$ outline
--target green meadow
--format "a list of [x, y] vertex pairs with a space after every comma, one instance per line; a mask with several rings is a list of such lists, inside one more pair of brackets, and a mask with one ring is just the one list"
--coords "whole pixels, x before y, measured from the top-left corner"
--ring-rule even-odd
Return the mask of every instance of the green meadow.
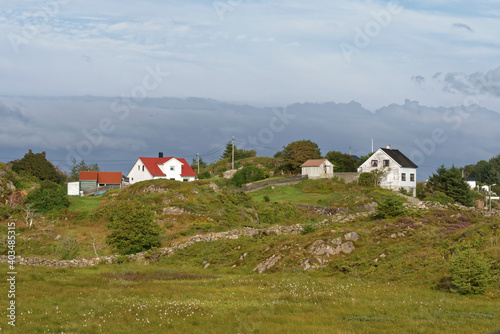
[[[181, 271], [170, 265], [159, 262], [152, 264], [125, 263], [120, 265], [101, 265], [96, 267], [73, 269], [59, 269], [40, 267], [18, 267], [16, 287], [16, 327], [9, 326], [5, 314], [0, 325], [2, 331], [12, 333], [488, 333], [500, 328], [500, 301], [487, 295], [466, 297], [403, 282], [372, 282], [347, 277], [341, 278], [319, 273], [298, 272], [294, 274], [236, 274], [216, 268], [185, 268]], [[0, 285], [5, 295], [9, 287], [4, 280]], [[0, 269], [7, 273], [7, 267], [3, 264]]]

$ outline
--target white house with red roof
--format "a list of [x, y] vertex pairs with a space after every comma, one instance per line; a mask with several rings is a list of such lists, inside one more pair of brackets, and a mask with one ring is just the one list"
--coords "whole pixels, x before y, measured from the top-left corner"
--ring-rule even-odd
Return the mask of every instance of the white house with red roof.
[[160, 152], [159, 157], [154, 158], [148, 157], [139, 157], [127, 176], [130, 184], [142, 181], [154, 179], [167, 179], [187, 182], [194, 181], [197, 177], [197, 175], [185, 159], [172, 157], [163, 157], [163, 153]]

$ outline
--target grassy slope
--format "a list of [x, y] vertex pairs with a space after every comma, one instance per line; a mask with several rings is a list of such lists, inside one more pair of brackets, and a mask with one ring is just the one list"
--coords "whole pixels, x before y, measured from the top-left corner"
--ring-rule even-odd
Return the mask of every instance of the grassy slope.
[[273, 201], [284, 203], [289, 203], [318, 206], [342, 207], [354, 209], [365, 204], [370, 203], [381, 198], [388, 191], [381, 189], [368, 189], [364, 187], [352, 184], [342, 184], [329, 179], [324, 179], [320, 180], [305, 180], [296, 185], [284, 186], [276, 186], [273, 190], [270, 186], [249, 194], [255, 201], [262, 201], [266, 195]]

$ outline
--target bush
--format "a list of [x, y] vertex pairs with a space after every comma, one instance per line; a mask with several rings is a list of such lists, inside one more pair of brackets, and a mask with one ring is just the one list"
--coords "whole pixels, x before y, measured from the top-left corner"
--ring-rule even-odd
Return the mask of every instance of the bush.
[[270, 197], [267, 195], [266, 194], [263, 198], [265, 202], [270, 202]]
[[26, 198], [25, 197], [25, 202], [31, 204], [33, 208], [42, 213], [47, 212], [53, 210], [57, 210], [62, 209], [69, 206], [69, 201], [65, 191], [62, 186], [50, 181], [42, 181], [40, 187], [30, 192]]
[[160, 246], [160, 234], [161, 230], [158, 224], [153, 221], [153, 213], [147, 206], [133, 202], [121, 201], [116, 204], [114, 210], [109, 214], [110, 222], [107, 226], [111, 231], [106, 240], [107, 244], [116, 249], [119, 253], [123, 255], [136, 253]]
[[308, 225], [304, 225], [303, 229], [301, 234], [304, 235], [312, 233], [316, 231], [317, 229], [314, 225], [310, 224], [306, 224]]
[[450, 270], [453, 288], [452, 286], [451, 291], [462, 294], [483, 294], [486, 290], [492, 278], [490, 272], [490, 266], [486, 259], [483, 256], [473, 249], [467, 249], [454, 254], [451, 260]]
[[80, 248], [79, 244], [73, 236], [63, 236], [55, 243], [54, 253], [58, 255], [61, 260], [70, 260], [76, 258], [79, 252]]
[[439, 191], [435, 191], [432, 195], [433, 196], [425, 197], [424, 200], [427, 201], [433, 201], [438, 202], [443, 205], [448, 205], [446, 204], [454, 203], [454, 199], [448, 196], [444, 193]]
[[247, 183], [248, 183], [264, 179], [266, 178], [266, 173], [260, 168], [254, 165], [246, 165], [241, 169], [236, 172], [231, 179], [231, 181], [235, 186], [240, 187]]
[[358, 182], [358, 184], [362, 186], [366, 186], [373, 187], [375, 183], [374, 175], [371, 173], [363, 172], [362, 174], [361, 172]]
[[377, 216], [382, 218], [386, 218], [395, 217], [403, 214], [407, 211], [404, 206], [405, 200], [402, 196], [390, 194], [385, 196], [382, 200], [378, 202], [378, 205], [376, 209]]

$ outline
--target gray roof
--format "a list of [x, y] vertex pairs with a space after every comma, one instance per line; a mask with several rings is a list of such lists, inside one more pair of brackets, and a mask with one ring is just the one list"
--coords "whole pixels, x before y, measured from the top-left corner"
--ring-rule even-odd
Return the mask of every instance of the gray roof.
[[393, 149], [381, 148], [385, 153], [398, 163], [401, 167], [408, 168], [417, 168], [419, 167], [415, 164], [413, 162], [397, 149]]

